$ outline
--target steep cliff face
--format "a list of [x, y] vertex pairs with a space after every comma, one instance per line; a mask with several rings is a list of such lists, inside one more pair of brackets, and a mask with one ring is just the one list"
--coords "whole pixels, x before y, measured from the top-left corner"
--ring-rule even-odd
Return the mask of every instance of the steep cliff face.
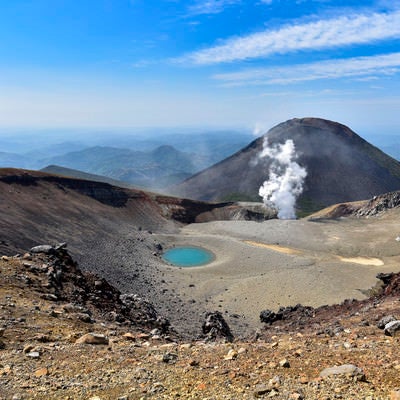
[[370, 198], [376, 195], [400, 189], [400, 163], [367, 142], [349, 128], [338, 123], [316, 118], [291, 119], [276, 126], [242, 150], [223, 161], [185, 181], [175, 188], [177, 194], [188, 198], [215, 201], [234, 197], [238, 200], [257, 200], [259, 188], [269, 177], [270, 158], [259, 159], [264, 145], [272, 147], [289, 139], [294, 142], [297, 155], [297, 161], [307, 172], [303, 191], [297, 202], [297, 209], [308, 211], [317, 210], [329, 205], [347, 201], [353, 201]]
[[124, 189], [116, 187], [106, 183], [89, 181], [44, 174], [41, 174], [37, 172], [31, 172], [15, 170], [15, 173], [5, 175], [0, 177], [0, 181], [10, 185], [33, 186], [37, 186], [41, 182], [47, 182], [53, 184], [61, 190], [70, 189], [75, 191], [81, 194], [92, 198], [104, 204], [114, 207], [120, 207], [125, 206], [129, 198], [139, 194], [139, 192], [133, 192], [129, 195]]

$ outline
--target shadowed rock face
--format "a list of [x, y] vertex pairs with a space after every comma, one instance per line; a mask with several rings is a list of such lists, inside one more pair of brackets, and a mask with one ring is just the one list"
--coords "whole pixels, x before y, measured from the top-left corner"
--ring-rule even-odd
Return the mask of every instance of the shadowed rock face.
[[400, 163], [385, 154], [364, 140], [347, 127], [335, 122], [313, 118], [291, 119], [274, 127], [263, 137], [259, 138], [236, 154], [190, 178], [175, 188], [178, 195], [195, 199], [220, 201], [233, 196], [244, 199], [258, 199], [258, 189], [268, 177], [269, 160], [260, 160], [258, 156], [263, 148], [264, 137], [270, 145], [284, 142], [288, 139], [293, 140], [298, 156], [298, 163], [306, 168], [307, 172], [303, 193], [298, 200], [297, 209], [311, 211], [336, 203], [365, 199], [384, 193], [400, 189]]

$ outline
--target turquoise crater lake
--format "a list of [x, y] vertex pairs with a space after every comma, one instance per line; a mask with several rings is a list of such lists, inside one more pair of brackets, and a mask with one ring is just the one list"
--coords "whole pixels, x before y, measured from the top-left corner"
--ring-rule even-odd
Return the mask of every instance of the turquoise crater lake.
[[162, 258], [167, 262], [176, 266], [183, 267], [192, 267], [204, 265], [209, 263], [215, 259], [214, 254], [209, 251], [199, 247], [177, 247], [168, 250], [163, 254]]

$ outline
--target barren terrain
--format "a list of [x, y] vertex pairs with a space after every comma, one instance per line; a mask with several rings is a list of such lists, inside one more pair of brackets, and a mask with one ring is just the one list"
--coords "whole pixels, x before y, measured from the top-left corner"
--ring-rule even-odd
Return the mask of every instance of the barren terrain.
[[398, 336], [387, 336], [377, 325], [381, 317], [400, 316], [400, 275], [387, 276], [384, 293], [361, 302], [349, 301], [340, 306], [326, 307], [315, 310], [301, 307], [283, 311], [282, 319], [265, 325], [256, 336], [246, 341], [236, 340], [229, 344], [222, 339], [212, 343], [206, 336], [198, 340], [182, 340], [172, 332], [165, 331], [151, 308], [137, 299], [127, 308], [118, 296], [118, 292], [101, 279], [90, 274], [82, 274], [62, 248], [48, 255], [30, 252], [17, 257], [1, 257], [0, 263], [0, 399], [132, 400], [137, 399], [237, 399], [274, 398], [283, 400], [296, 399], [352, 399], [369, 400], [398, 399], [400, 395]]
[[377, 283], [376, 275], [380, 272], [400, 272], [400, 243], [395, 239], [399, 235], [400, 209], [393, 209], [380, 216], [367, 219], [351, 218], [319, 221], [301, 220], [284, 221], [280, 220], [271, 220], [260, 223], [245, 221], [218, 221], [201, 224], [192, 224], [182, 228], [179, 234], [155, 235], [164, 246], [197, 245], [210, 250], [216, 255], [215, 261], [203, 267], [174, 269], [161, 267], [174, 290], [183, 299], [193, 299], [204, 307], [221, 310], [238, 335], [249, 335], [260, 327], [259, 314], [265, 308], [271, 309], [298, 304], [317, 306], [337, 303], [349, 298], [363, 299]]
[[[202, 322], [207, 311], [220, 310], [230, 326], [235, 337], [249, 337], [262, 327], [259, 318], [260, 311], [298, 304], [313, 306], [337, 303], [349, 298], [363, 299], [371, 288], [377, 284], [376, 273], [400, 271], [400, 242], [395, 240], [399, 236], [400, 208], [394, 208], [370, 217], [325, 218], [292, 221], [270, 220], [262, 222], [246, 221], [216, 221], [183, 225], [199, 218], [237, 218], [238, 206], [218, 206], [154, 195], [139, 191], [117, 188], [104, 184], [69, 179], [38, 173], [14, 170], [2, 170], [0, 199], [4, 209], [0, 214], [1, 239], [0, 248], [3, 254], [13, 255], [37, 244], [67, 242], [71, 253], [85, 271], [93, 272], [105, 278], [123, 293], [134, 293], [150, 301], [159, 313], [169, 319], [173, 327], [182, 337], [195, 338], [200, 335]], [[217, 258], [207, 266], [185, 269], [171, 266], [162, 261], [162, 252], [169, 247], [187, 244], [201, 246], [212, 251]]]
[[[230, 205], [221, 207], [148, 194], [105, 185], [24, 172], [3, 171], [0, 194], [2, 209], [0, 216], [2, 258], [0, 266], [0, 399], [87, 399], [94, 400], [129, 399], [242, 399], [261, 398], [292, 399], [398, 399], [400, 395], [398, 332], [389, 337], [376, 325], [384, 317], [388, 320], [400, 318], [400, 275], [375, 275], [400, 270], [399, 207], [387, 198], [375, 200], [373, 207], [341, 206], [348, 217], [342, 218], [336, 209], [335, 219], [327, 219], [323, 212], [309, 220], [256, 222], [236, 220], [253, 215], [246, 209]], [[161, 261], [165, 248], [187, 244], [201, 246], [214, 252], [216, 260], [202, 267], [178, 268]], [[39, 252], [24, 253], [30, 246], [68, 241], [68, 251], [79, 264], [75, 264], [63, 246], [46, 254]], [[217, 324], [208, 332], [203, 329], [207, 311], [224, 318], [234, 338]], [[223, 217], [235, 220], [186, 224], [198, 217], [202, 220]], [[328, 303], [337, 305], [313, 308]]]

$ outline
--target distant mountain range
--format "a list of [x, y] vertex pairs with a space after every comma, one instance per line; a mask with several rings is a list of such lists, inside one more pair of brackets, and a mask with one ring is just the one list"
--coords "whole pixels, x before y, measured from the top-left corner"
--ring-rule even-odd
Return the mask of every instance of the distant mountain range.
[[179, 182], [225, 158], [246, 145], [251, 139], [251, 134], [231, 131], [225, 131], [189, 133], [161, 133], [157, 135], [152, 131], [145, 134], [131, 135], [127, 133], [108, 134], [104, 133], [95, 137], [90, 133], [73, 136], [67, 141], [51, 142], [57, 140], [47, 133], [40, 142], [35, 136], [35, 142], [31, 143], [33, 137], [27, 136], [24, 142], [23, 137], [9, 138], [2, 140], [0, 147], [0, 167], [22, 168], [39, 170], [51, 166], [56, 166], [70, 169], [73, 176], [77, 176], [76, 170], [91, 174], [100, 175], [113, 179], [149, 189], [160, 190], [169, 185]]
[[138, 186], [157, 189], [182, 180], [190, 176], [197, 171], [196, 162], [200, 165], [200, 170], [203, 164], [201, 158], [176, 150], [173, 146], [161, 146], [150, 152], [138, 151], [109, 147], [103, 147], [97, 146], [51, 158], [45, 160], [48, 164], [61, 166], [82, 171], [93, 174], [102, 175], [114, 179], [127, 182]]
[[387, 192], [400, 189], [400, 163], [367, 142], [346, 126], [331, 121], [314, 118], [305, 118], [301, 119], [293, 119], [278, 125], [240, 151], [211, 167], [193, 176], [170, 189], [175, 195], [193, 199], [211, 201], [244, 200], [260, 201], [259, 188], [268, 179], [271, 161], [268, 157], [259, 159], [265, 143], [271, 148], [290, 139], [294, 142], [300, 165], [308, 171], [304, 183], [304, 189], [297, 202], [297, 209], [303, 213], [314, 211], [335, 203], [365, 199]]

